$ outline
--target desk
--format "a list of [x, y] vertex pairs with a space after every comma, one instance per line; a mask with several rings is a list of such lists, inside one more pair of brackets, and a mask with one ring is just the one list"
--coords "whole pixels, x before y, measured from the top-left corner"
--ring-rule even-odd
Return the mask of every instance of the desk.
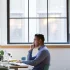
[[7, 67], [0, 66], [0, 70], [8, 70]]
[[26, 66], [16, 66], [12, 65], [11, 67], [10, 65], [10, 69], [18, 70], [20, 68], [28, 68], [27, 64]]
[[[17, 70], [20, 68], [28, 68], [28, 65], [27, 65], [23, 63], [12, 63], [13, 64], [15, 65], [11, 65], [11, 63], [8, 63], [10, 64], [6, 63], [6, 65], [3, 61], [2, 65], [4, 65], [0, 67], [1, 68], [5, 69], [3, 68], [7, 69], [6, 68]], [[16, 64], [17, 64], [17, 65], [16, 66]]]

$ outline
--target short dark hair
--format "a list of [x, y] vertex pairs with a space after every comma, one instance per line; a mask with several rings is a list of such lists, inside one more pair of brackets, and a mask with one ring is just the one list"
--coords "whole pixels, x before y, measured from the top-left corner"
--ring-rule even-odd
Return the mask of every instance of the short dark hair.
[[42, 34], [35, 34], [35, 36], [42, 40], [44, 43], [45, 39], [43, 34]]

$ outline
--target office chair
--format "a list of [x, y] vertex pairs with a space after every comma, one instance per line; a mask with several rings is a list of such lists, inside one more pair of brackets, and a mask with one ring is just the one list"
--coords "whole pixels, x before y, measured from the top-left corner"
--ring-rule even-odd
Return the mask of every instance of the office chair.
[[44, 70], [49, 70], [49, 65], [45, 65]]

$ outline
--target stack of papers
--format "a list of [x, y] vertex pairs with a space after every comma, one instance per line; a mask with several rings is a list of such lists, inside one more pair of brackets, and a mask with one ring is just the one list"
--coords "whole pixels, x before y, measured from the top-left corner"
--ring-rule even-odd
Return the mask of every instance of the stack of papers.
[[27, 66], [27, 64], [22, 63], [10, 62], [10, 64], [14, 65], [23, 66]]

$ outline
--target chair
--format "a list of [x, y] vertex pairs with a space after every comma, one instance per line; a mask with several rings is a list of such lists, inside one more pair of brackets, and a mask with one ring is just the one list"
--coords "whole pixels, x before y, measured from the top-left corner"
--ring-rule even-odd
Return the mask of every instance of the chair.
[[45, 65], [44, 70], [49, 70], [49, 65]]
[[[44, 70], [49, 70], [49, 65], [45, 65]], [[34, 68], [32, 67], [30, 68], [29, 66], [29, 70], [32, 70]]]

